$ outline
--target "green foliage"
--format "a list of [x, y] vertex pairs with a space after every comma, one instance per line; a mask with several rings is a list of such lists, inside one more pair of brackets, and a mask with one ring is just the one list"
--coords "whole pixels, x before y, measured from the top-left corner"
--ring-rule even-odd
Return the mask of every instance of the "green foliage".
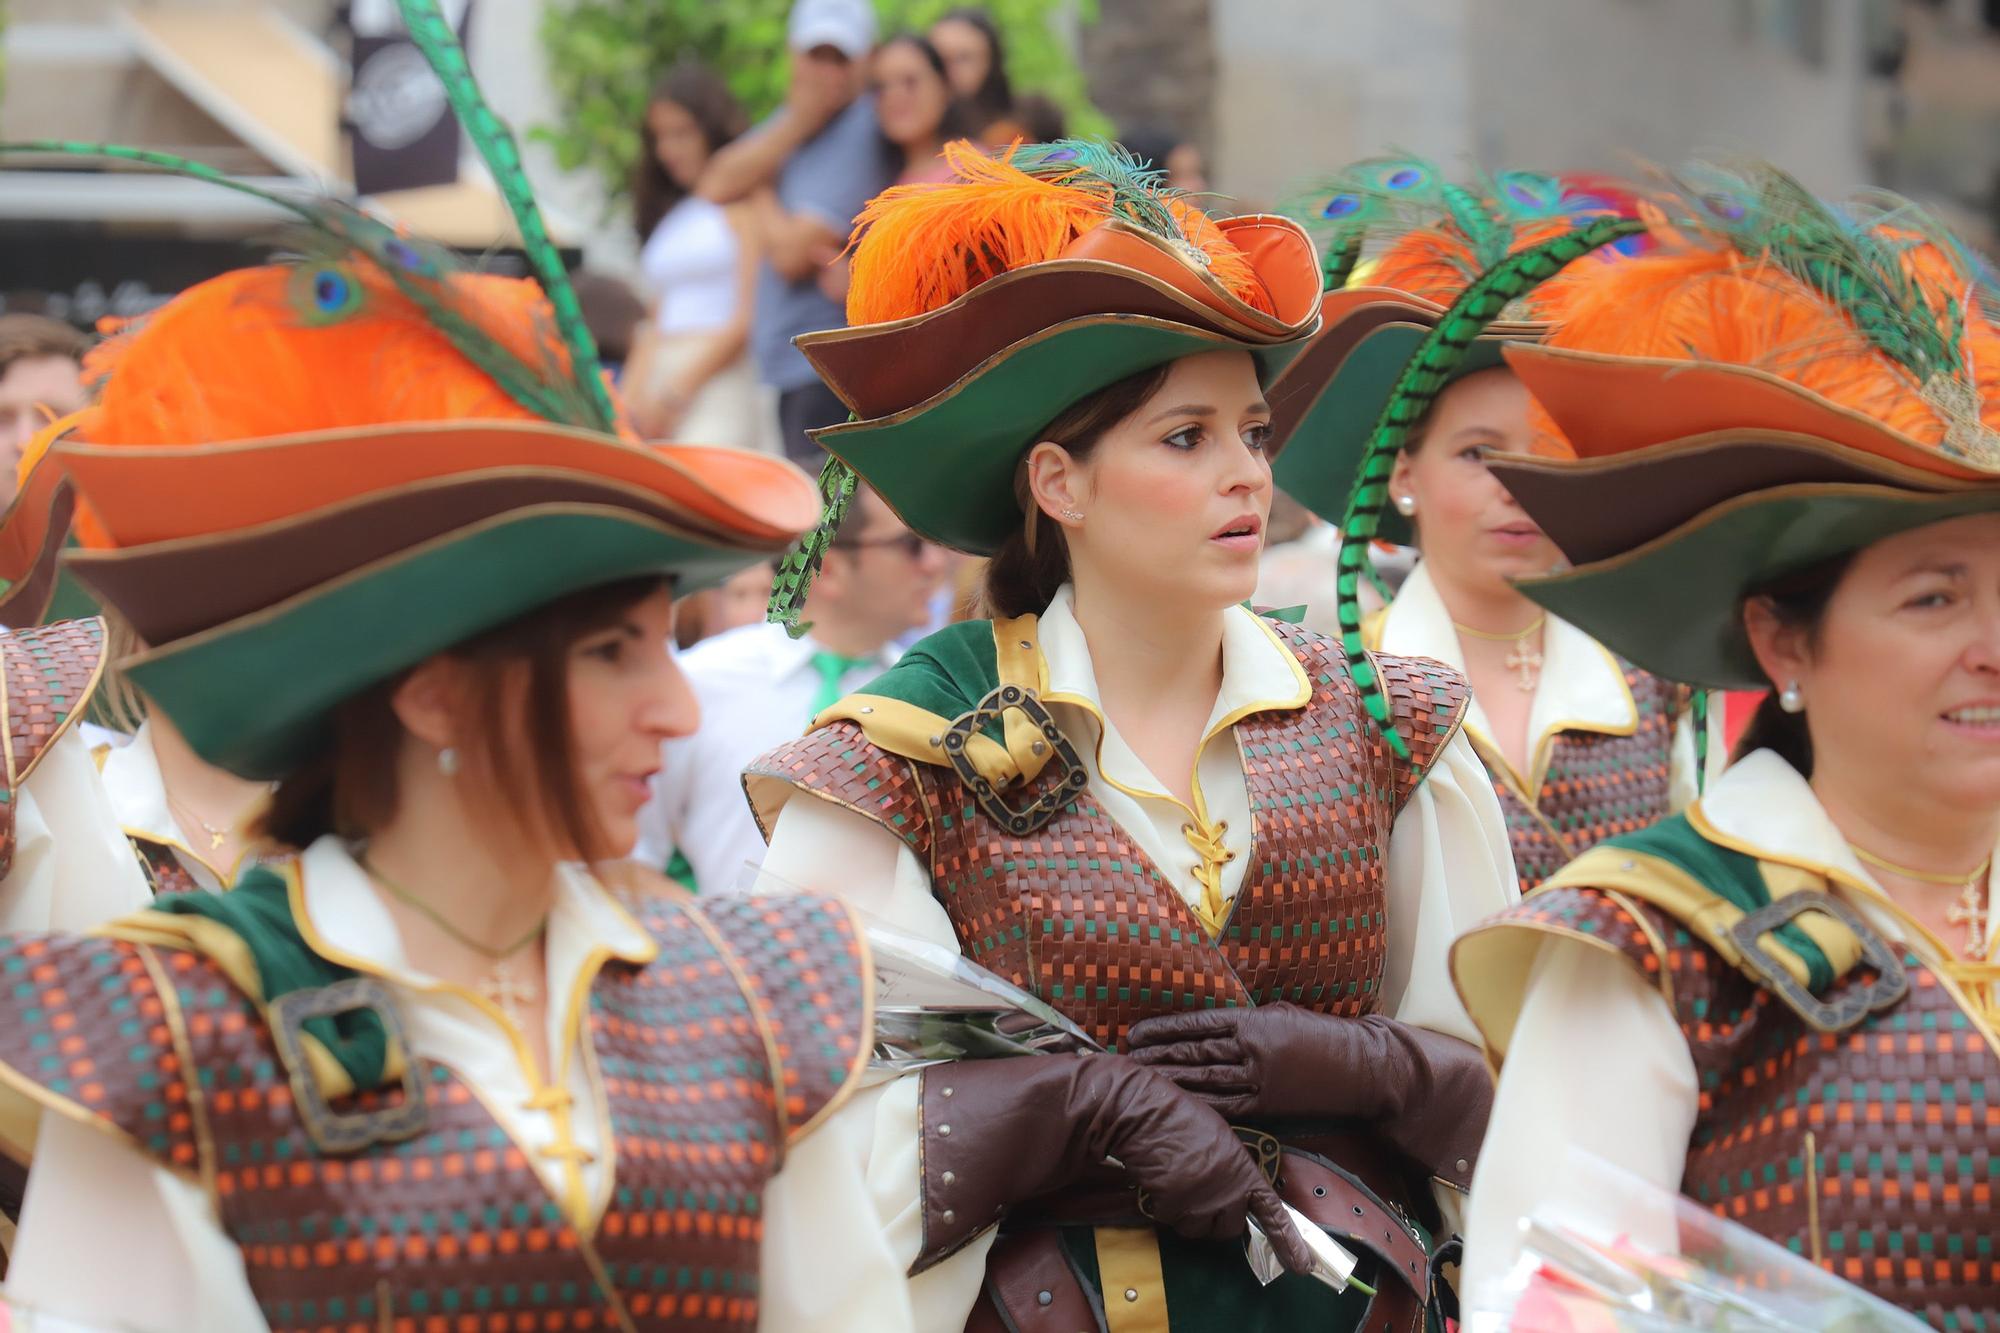
[[[541, 34], [560, 119], [533, 132], [535, 138], [552, 146], [563, 169], [592, 169], [615, 194], [624, 194], [639, 145], [639, 127], [649, 89], [660, 74], [683, 56], [698, 58], [724, 74], [754, 121], [779, 106], [786, 87], [786, 24], [792, 0], [551, 0], [544, 13]], [[1066, 0], [986, 0], [1007, 45], [1009, 71], [1018, 92], [1048, 95], [1066, 110], [1071, 134], [1103, 134], [1108, 122], [1089, 104], [1082, 74], [1056, 24]], [[884, 36], [907, 28], [920, 31], [960, 0], [875, 0]], [[1080, 21], [1095, 21], [1098, 0], [1075, 0]]]

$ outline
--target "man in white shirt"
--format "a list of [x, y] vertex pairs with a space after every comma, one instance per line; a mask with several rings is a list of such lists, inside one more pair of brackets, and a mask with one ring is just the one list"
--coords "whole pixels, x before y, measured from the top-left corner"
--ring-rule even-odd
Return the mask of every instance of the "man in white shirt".
[[648, 805], [641, 811], [634, 859], [652, 867], [684, 867], [701, 893], [732, 892], [744, 878], [744, 866], [761, 864], [765, 846], [739, 786], [739, 774], [753, 758], [800, 734], [821, 709], [858, 689], [896, 660], [895, 640], [930, 622], [930, 602], [948, 570], [947, 553], [915, 536], [875, 494], [862, 487], [856, 497], [811, 590], [801, 618], [811, 632], [795, 641], [775, 623], [745, 626], [702, 641], [682, 655], [681, 663], [702, 705], [698, 732], [666, 742]]

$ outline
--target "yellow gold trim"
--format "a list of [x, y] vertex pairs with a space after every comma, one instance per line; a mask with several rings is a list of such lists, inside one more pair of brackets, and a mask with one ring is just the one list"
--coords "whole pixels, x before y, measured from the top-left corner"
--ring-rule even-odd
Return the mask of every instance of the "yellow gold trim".
[[[852, 721], [861, 727], [865, 737], [879, 748], [909, 760], [945, 767], [949, 762], [941, 740], [952, 721], [904, 701], [863, 693], [846, 696], [815, 716], [808, 730], [816, 730], [838, 721]], [[982, 733], [975, 733], [967, 741], [966, 756], [978, 773], [999, 787], [1012, 782], [1018, 769], [1008, 750]]]
[[1824, 1265], [1823, 1237], [1819, 1212], [1818, 1189], [1819, 1178], [1816, 1134], [1808, 1128], [1804, 1135], [1804, 1160], [1806, 1179], [1809, 1244], [1809, 1256], [1816, 1265]]
[[1169, 1333], [1170, 1328], [1158, 1235], [1153, 1228], [1099, 1227], [1093, 1229], [1107, 1333]]
[[[1032, 614], [1011, 618], [997, 618], [991, 621], [997, 674], [1000, 685], [1015, 685], [1041, 696], [1047, 692], [1048, 674], [1038, 635], [1039, 617]], [[1001, 717], [1006, 750], [1023, 782], [1032, 781], [1046, 765], [1053, 751], [1023, 714], [1010, 710]], [[1040, 754], [1034, 747], [1040, 744]]]
[[1761, 862], [1773, 862], [1806, 870], [1819, 877], [1866, 894], [1875, 894], [1876, 890], [1851, 872], [1829, 864], [1759, 846], [1724, 832], [1715, 826], [1706, 816], [1703, 802], [1692, 802], [1683, 813], [1693, 829], [1707, 841], [1752, 857]]
[[[1524, 936], [1540, 935], [1568, 941], [1609, 954], [1644, 975], [1626, 952], [1602, 937], [1541, 922], [1503, 919], [1475, 927], [1452, 942], [1447, 959], [1455, 990], [1481, 1038], [1489, 1068], [1497, 1074], [1504, 1063], [1506, 1047], [1525, 1001], [1530, 972], [1539, 954], [1539, 948], [1528, 951], [1525, 957], [1492, 957], [1491, 948], [1503, 942], [1517, 949], [1528, 942]], [[1656, 953], [1660, 969], [1654, 985], [1672, 1013], [1673, 1000], [1664, 955]], [[1481, 957], [1476, 967], [1472, 961], [1474, 955]]]

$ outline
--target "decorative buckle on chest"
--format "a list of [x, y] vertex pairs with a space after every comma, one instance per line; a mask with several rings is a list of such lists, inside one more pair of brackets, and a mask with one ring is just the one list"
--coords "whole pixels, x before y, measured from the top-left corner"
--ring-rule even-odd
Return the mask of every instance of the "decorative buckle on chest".
[[[286, 1071], [301, 1124], [318, 1151], [326, 1155], [353, 1154], [379, 1144], [397, 1144], [419, 1136], [428, 1126], [428, 1081], [408, 1043], [402, 1017], [388, 989], [376, 979], [359, 975], [323, 987], [289, 992], [268, 1004], [273, 1040]], [[312, 1070], [304, 1042], [306, 1020], [371, 1009], [382, 1020], [389, 1046], [405, 1055], [400, 1101], [387, 1107], [350, 1112], [335, 1111]]]
[[[1814, 1030], [1830, 1033], [1842, 1032], [1864, 1021], [1869, 1014], [1893, 1007], [1908, 994], [1909, 983], [1900, 959], [1875, 930], [1850, 906], [1825, 892], [1804, 890], [1784, 895], [1738, 921], [1730, 930], [1748, 971]], [[1761, 938], [1808, 912], [1818, 912], [1833, 919], [1852, 932], [1861, 944], [1861, 964], [1877, 972], [1876, 979], [1865, 986], [1849, 985], [1831, 1001], [1819, 999], [1759, 945]]]
[[[1087, 784], [1089, 778], [1078, 754], [1034, 692], [1017, 685], [1002, 685], [986, 695], [976, 707], [950, 722], [941, 742], [954, 773], [967, 785], [981, 811], [1007, 831], [1018, 836], [1037, 831], [1048, 824]], [[1038, 744], [1047, 744], [1063, 767], [1063, 777], [1025, 807], [1011, 807], [989, 779], [980, 774], [967, 754], [967, 744], [984, 726], [1011, 710], [1021, 713], [1042, 735]]]

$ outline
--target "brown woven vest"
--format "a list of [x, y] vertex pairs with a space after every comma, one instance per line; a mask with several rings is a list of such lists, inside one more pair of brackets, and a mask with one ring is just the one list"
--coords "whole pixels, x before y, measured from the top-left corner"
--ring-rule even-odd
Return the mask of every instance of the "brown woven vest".
[[1674, 726], [1689, 697], [1686, 688], [1664, 681], [1619, 658], [1620, 665], [1638, 712], [1634, 733], [1622, 736], [1567, 729], [1556, 734], [1544, 778], [1532, 808], [1482, 745], [1479, 749], [1503, 808], [1522, 892], [1530, 891], [1577, 856], [1610, 837], [1637, 831], [1670, 814]]
[[8, 742], [0, 778], [0, 878], [12, 867], [17, 794], [47, 750], [80, 719], [101, 678], [104, 653], [104, 622], [90, 617], [0, 633], [0, 711], [4, 711]]
[[[751, 1330], [757, 1325], [762, 1193], [788, 1146], [832, 1105], [866, 1058], [864, 954], [846, 910], [819, 898], [793, 897], [691, 904], [657, 898], [630, 904], [662, 949], [652, 964], [606, 966], [591, 991], [588, 1033], [603, 1074], [615, 1162], [610, 1204], [592, 1235], [581, 1235], [470, 1085], [447, 1064], [426, 1060], [428, 1124], [416, 1139], [347, 1156], [321, 1155], [306, 1134], [265, 1021], [215, 964], [195, 953], [109, 939], [54, 936], [0, 940], [0, 970], [27, 979], [39, 993], [0, 1024], [0, 1060], [19, 1076], [113, 1124], [152, 1156], [210, 1185], [225, 1230], [241, 1247], [251, 1288], [274, 1333], [295, 1330], [618, 1328], [618, 1309], [637, 1330]], [[394, 1104], [391, 1092], [337, 1103], [340, 1112]]]
[[[1802, 1255], [1818, 1255], [1822, 1267], [1945, 1330], [2000, 1329], [2000, 1202], [2000, 1058], [1935, 973], [1903, 950], [1910, 991], [1901, 1003], [1840, 1034], [1819, 1033], [1667, 915], [1648, 905], [1634, 904], [1665, 948], [1658, 952], [1630, 910], [1598, 890], [1563, 886], [1529, 898], [1496, 920], [1593, 935], [1620, 949], [1652, 981], [1665, 974], [1699, 1079], [1700, 1105], [1682, 1184], [1684, 1194]], [[1866, 969], [1857, 969], [1835, 987], [1864, 985]]]
[[[1310, 631], [1271, 621], [1315, 687], [1306, 706], [1253, 714], [1236, 725], [1254, 824], [1249, 866], [1220, 937], [1213, 939], [1131, 838], [1083, 791], [1044, 828], [1018, 837], [1005, 832], [980, 811], [966, 785], [950, 769], [906, 760], [869, 742], [851, 721], [827, 725], [758, 759], [748, 770], [856, 810], [895, 833], [923, 860], [966, 956], [1047, 1001], [1115, 1050], [1131, 1024], [1152, 1015], [1211, 1005], [1284, 1000], [1331, 1014], [1356, 1015], [1376, 1011], [1384, 963], [1386, 847], [1395, 818], [1463, 716], [1467, 692], [1457, 674], [1427, 659], [1375, 658], [1412, 759], [1397, 759], [1367, 718], [1336, 643]], [[1009, 801], [1023, 805], [1063, 778], [1051, 767]]]

